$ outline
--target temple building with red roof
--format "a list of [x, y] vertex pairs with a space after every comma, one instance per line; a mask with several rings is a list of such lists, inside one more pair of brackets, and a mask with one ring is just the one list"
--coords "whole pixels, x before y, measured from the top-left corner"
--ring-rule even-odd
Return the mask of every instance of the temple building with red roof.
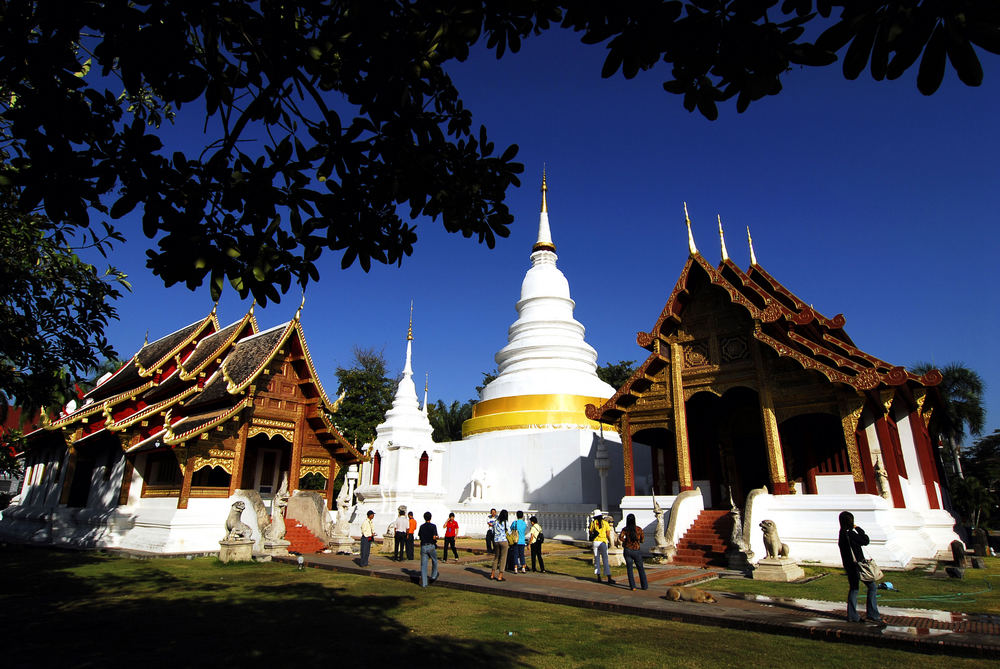
[[723, 565], [721, 550], [700, 555], [679, 552], [688, 529], [725, 526], [725, 519], [738, 514], [743, 525], [731, 534], [732, 522], [720, 531], [720, 546], [744, 541], [743, 559], [765, 555], [759, 522], [773, 519], [795, 559], [834, 564], [839, 562], [836, 544], [839, 511], [849, 510], [872, 537], [872, 552], [881, 565], [904, 566], [945, 549], [956, 536], [945, 502], [938, 446], [931, 436], [941, 374], [935, 370], [920, 377], [860, 350], [845, 331], [845, 316], [826, 317], [785, 287], [757, 262], [749, 235], [751, 265], [745, 272], [729, 259], [719, 220], [722, 261], [714, 267], [697, 251], [688, 218], [689, 256], [667, 301], [647, 332], [638, 332], [637, 343], [649, 353], [630, 378], [607, 402], [587, 406], [587, 417], [617, 429], [624, 449], [626, 495], [621, 509], [651, 518], [652, 498], [637, 496], [633, 462], [639, 455], [652, 461], [652, 489], [662, 496], [657, 501], [671, 506], [673, 535], [666, 537], [677, 558]]
[[340, 467], [361, 461], [361, 455], [336, 429], [331, 419], [335, 409], [318, 380], [299, 319], [300, 310], [291, 321], [260, 332], [252, 308], [241, 320], [221, 328], [215, 313], [152, 342], [147, 342], [122, 367], [27, 437], [25, 481], [17, 504], [4, 511], [0, 524], [0, 535], [34, 542], [94, 547], [114, 547], [153, 552], [217, 551], [231, 503], [250, 494], [266, 503], [282, 488], [315, 490], [325, 498], [328, 509], [333, 505], [332, 485]]

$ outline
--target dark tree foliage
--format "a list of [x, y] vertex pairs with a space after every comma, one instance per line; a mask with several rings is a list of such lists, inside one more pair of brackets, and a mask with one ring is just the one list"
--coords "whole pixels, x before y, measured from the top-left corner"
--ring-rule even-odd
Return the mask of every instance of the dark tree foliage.
[[[472, 3], [449, 0], [386, 1], [270, 0], [130, 0], [55, 2], [8, 0], [0, 6], [0, 184], [17, 192], [22, 213], [42, 208], [55, 223], [87, 227], [93, 214], [118, 219], [140, 206], [143, 232], [156, 242], [147, 265], [168, 284], [209, 285], [216, 298], [227, 281], [243, 296], [276, 301], [294, 280], [303, 285], [319, 277], [316, 261], [325, 250], [340, 254], [341, 265], [401, 262], [413, 249], [416, 228], [402, 219], [424, 215], [491, 246], [513, 220], [503, 200], [509, 186], [519, 184], [515, 145], [498, 152], [482, 127], [477, 129], [443, 65], [465, 59], [480, 40], [499, 57], [519, 49], [523, 39], [558, 26], [578, 32], [585, 44], [605, 44], [608, 52], [601, 74], [631, 76], [657, 66], [670, 67], [664, 89], [683, 96], [683, 106], [715, 119], [718, 102], [735, 98], [737, 110], [781, 90], [781, 77], [793, 66], [827, 66], [844, 50], [844, 75], [854, 78], [869, 61], [875, 78], [897, 77], [920, 58], [918, 85], [925, 94], [937, 89], [949, 61], [966, 84], [977, 85], [983, 78], [976, 48], [1000, 52], [1000, 10], [995, 0], [837, 0], [639, 0], [632, 2], [528, 0]], [[165, 147], [157, 128], [167, 112], [175, 110], [204, 118], [205, 139]], [[807, 26], [817, 41], [803, 40]]]
[[81, 231], [68, 224], [53, 222], [41, 215], [24, 215], [12, 206], [7, 193], [0, 190], [0, 354], [0, 421], [5, 416], [10, 402], [15, 402], [28, 415], [43, 407], [58, 407], [77, 396], [77, 380], [89, 377], [103, 364], [102, 358], [114, 358], [114, 352], [105, 335], [105, 329], [118, 315], [112, 301], [121, 295], [120, 288], [129, 288], [124, 274], [111, 267], [102, 272], [78, 256], [79, 246], [89, 246], [105, 254], [118, 235], [105, 227], [103, 238], [91, 231], [82, 239], [76, 237]]
[[377, 426], [384, 421], [386, 412], [391, 408], [395, 385], [395, 381], [387, 376], [387, 366], [382, 353], [369, 349], [355, 348], [354, 353], [355, 358], [354, 365], [349, 368], [337, 367], [336, 372], [339, 381], [338, 394], [346, 393], [337, 411], [333, 416], [333, 422], [348, 441], [359, 446], [370, 443], [375, 439]]
[[616, 389], [620, 389], [631, 376], [635, 369], [635, 361], [620, 361], [617, 363], [606, 363], [596, 369], [597, 376], [603, 381]]
[[966, 454], [966, 468], [970, 475], [975, 476], [985, 483], [993, 490], [997, 490], [1000, 485], [1000, 429], [993, 432], [976, 440]]
[[[937, 90], [949, 63], [964, 83], [977, 86], [984, 78], [977, 50], [1000, 53], [1000, 4], [994, 0], [637, 0], [631, 2], [530, 0], [467, 2], [455, 0], [294, 0], [74, 0], [70, 2], [0, 1], [0, 184], [4, 209], [19, 217], [43, 214], [51, 223], [2, 256], [54, 245], [134, 212], [151, 244], [146, 265], [169, 286], [180, 283], [192, 289], [207, 284], [216, 300], [228, 282], [242, 297], [252, 294], [259, 302], [276, 301], [296, 282], [303, 287], [319, 278], [317, 262], [324, 252], [338, 255], [342, 265], [403, 262], [417, 239], [414, 219], [423, 216], [490, 246], [509, 233], [512, 216], [503, 200], [509, 187], [518, 185], [517, 145], [498, 149], [473, 119], [444, 68], [451, 61], [463, 61], [480, 41], [498, 57], [519, 49], [523, 40], [559, 26], [579, 33], [584, 44], [604, 44], [608, 52], [600, 75], [634, 77], [641, 69], [670, 68], [663, 89], [682, 96], [684, 107], [714, 120], [720, 102], [734, 99], [737, 111], [782, 89], [782, 77], [792, 67], [829, 65], [843, 52], [844, 75], [854, 79], [868, 64], [875, 79], [898, 77], [918, 61], [917, 87], [927, 95]], [[102, 326], [114, 313], [88, 304], [77, 321], [91, 328], [74, 360], [83, 367], [106, 352]], [[0, 392], [41, 401], [62, 383], [55, 368], [17, 367], [7, 375], [31, 373], [39, 387], [0, 385]], [[178, 113], [203, 121], [203, 131], [165, 145], [160, 126]], [[64, 311], [58, 327], [73, 328], [74, 307]], [[101, 239], [120, 239], [120, 232], [106, 226]]]
[[436, 442], [445, 442], [462, 440], [462, 426], [464, 422], [472, 417], [474, 402], [470, 401], [462, 403], [456, 400], [447, 406], [441, 399], [435, 404], [429, 404], [428, 409], [428, 418], [433, 428], [432, 439]]

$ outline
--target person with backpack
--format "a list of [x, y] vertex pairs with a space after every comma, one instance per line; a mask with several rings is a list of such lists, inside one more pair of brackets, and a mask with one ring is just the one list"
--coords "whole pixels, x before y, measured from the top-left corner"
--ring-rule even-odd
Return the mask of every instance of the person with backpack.
[[509, 530], [508, 525], [508, 513], [506, 509], [502, 509], [496, 518], [493, 525], [494, 531], [494, 558], [490, 578], [492, 580], [505, 581], [503, 575], [506, 565], [507, 555], [509, 547], [507, 535]]
[[618, 544], [622, 547], [630, 589], [634, 592], [636, 588], [633, 573], [633, 563], [638, 572], [641, 589], [647, 591], [648, 585], [641, 552], [641, 546], [644, 540], [644, 534], [643, 529], [638, 527], [636, 523], [635, 515], [630, 513], [626, 518], [626, 526], [618, 536]]
[[529, 532], [529, 541], [532, 567], [531, 568], [532, 573], [536, 571], [536, 557], [540, 573], [546, 573], [542, 556], [541, 548], [545, 538], [542, 528], [538, 522], [537, 516], [531, 516], [529, 520], [531, 524]]

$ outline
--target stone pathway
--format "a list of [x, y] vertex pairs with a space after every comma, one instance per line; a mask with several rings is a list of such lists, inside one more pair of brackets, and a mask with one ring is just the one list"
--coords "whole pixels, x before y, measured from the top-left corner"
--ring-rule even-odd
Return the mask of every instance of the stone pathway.
[[[907, 650], [977, 657], [1000, 657], [1000, 617], [880, 606], [887, 627], [883, 629], [845, 621], [846, 607], [844, 603], [721, 593], [714, 591], [711, 584], [700, 586], [714, 594], [719, 601], [715, 605], [668, 601], [664, 596], [666, 588], [707, 570], [656, 566], [646, 567], [651, 589], [631, 591], [623, 578], [614, 586], [596, 583], [592, 578], [550, 573], [505, 574], [505, 582], [490, 581], [488, 555], [464, 555], [456, 561], [439, 562], [439, 580], [431, 587], [443, 587], [703, 625], [726, 627], [830, 641], [842, 641]], [[419, 583], [420, 560], [399, 563], [380, 555], [371, 555], [369, 567], [359, 568], [357, 556], [315, 554], [303, 556], [307, 566], [330, 570]], [[296, 557], [274, 559], [294, 565]]]

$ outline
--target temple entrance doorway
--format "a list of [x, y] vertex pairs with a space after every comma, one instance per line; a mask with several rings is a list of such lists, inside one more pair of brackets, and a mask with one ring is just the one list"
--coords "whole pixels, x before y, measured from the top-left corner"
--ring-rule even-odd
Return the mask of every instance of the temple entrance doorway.
[[756, 391], [743, 387], [735, 387], [728, 390], [720, 397], [709, 392], [700, 392], [691, 397], [686, 404], [689, 445], [694, 484], [708, 494], [705, 500], [706, 508], [729, 509], [731, 502], [742, 508], [748, 493], [752, 490], [769, 484], [769, 472], [765, 437], [763, 431], [759, 398]]
[[850, 463], [840, 419], [835, 415], [819, 413], [810, 413], [793, 417], [780, 424], [779, 430], [789, 481], [797, 481], [801, 491], [808, 494], [817, 494], [817, 476], [830, 475], [851, 475]]
[[247, 448], [243, 470], [242, 484], [244, 489], [256, 490], [265, 501], [273, 498], [290, 469], [291, 453], [291, 445], [284, 439], [276, 436], [268, 438], [262, 434], [247, 440]]
[[647, 486], [655, 495], [664, 496], [675, 494], [678, 484], [676, 448], [674, 432], [663, 428], [649, 428], [634, 433], [632, 437], [633, 443], [639, 443], [648, 445], [650, 449], [650, 458], [651, 468], [650, 479]]

